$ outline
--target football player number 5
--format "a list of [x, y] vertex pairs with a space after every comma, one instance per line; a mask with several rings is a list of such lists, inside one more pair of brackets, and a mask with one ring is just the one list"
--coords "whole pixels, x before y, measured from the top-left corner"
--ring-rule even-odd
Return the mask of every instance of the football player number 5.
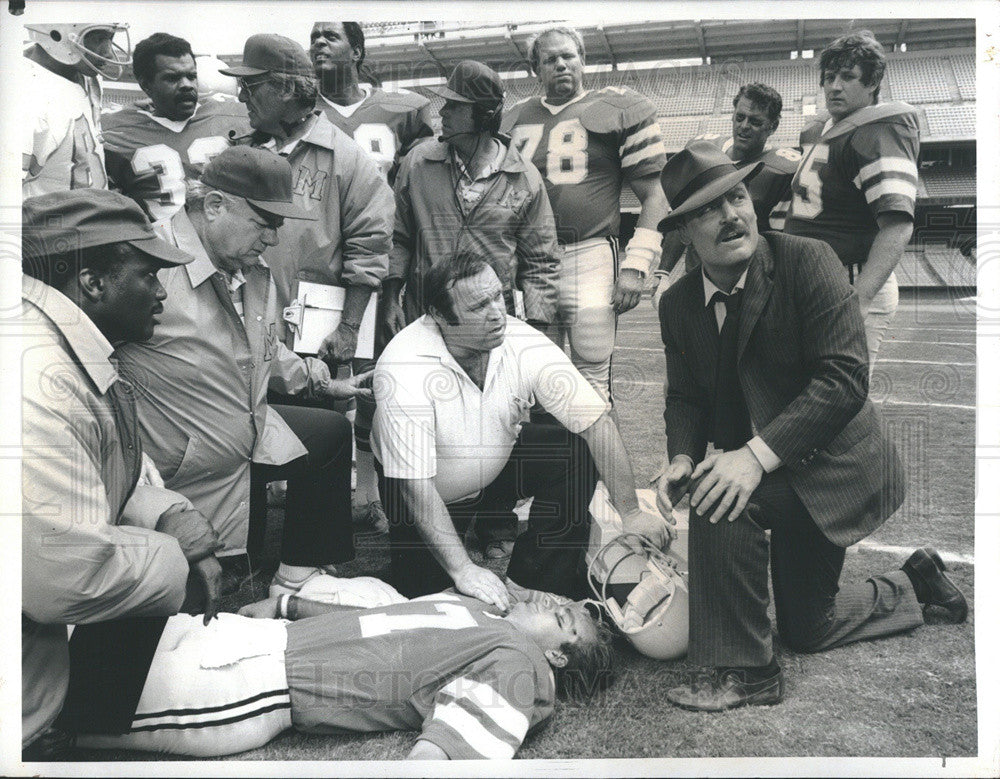
[[796, 217], [810, 219], [815, 218], [822, 210], [822, 184], [819, 174], [820, 169], [827, 163], [829, 155], [829, 146], [823, 142], [813, 146], [806, 154], [803, 161], [800, 165], [793, 188], [791, 214]]
[[[576, 118], [557, 123], [549, 132], [546, 159], [546, 177], [553, 185], [576, 184], [585, 179], [588, 171], [588, 159], [587, 152], [588, 136], [586, 130]], [[540, 124], [515, 126], [512, 131], [512, 139], [516, 147], [526, 159], [532, 159], [542, 137], [544, 127]]]

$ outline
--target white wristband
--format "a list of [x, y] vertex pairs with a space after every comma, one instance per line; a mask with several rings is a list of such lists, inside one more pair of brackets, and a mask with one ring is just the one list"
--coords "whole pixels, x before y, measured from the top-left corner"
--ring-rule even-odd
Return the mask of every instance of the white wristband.
[[625, 258], [621, 265], [622, 269], [630, 268], [639, 271], [643, 276], [648, 275], [650, 269], [658, 266], [661, 255], [662, 236], [658, 231], [647, 228], [641, 228], [637, 227], [625, 250]]
[[290, 595], [286, 593], [279, 596], [278, 607], [279, 617], [283, 619], [287, 619], [287, 612], [288, 602]]

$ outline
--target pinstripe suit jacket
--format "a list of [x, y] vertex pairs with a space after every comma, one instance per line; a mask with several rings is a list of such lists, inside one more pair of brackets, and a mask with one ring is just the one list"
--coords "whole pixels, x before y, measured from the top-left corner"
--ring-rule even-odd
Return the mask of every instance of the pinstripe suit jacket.
[[[853, 288], [848, 283], [841, 263], [827, 244], [817, 240], [770, 232], [762, 234], [749, 266], [738, 328], [738, 377], [755, 430], [782, 461], [790, 484], [828, 540], [845, 548], [870, 534], [898, 508], [904, 498], [904, 476], [896, 450], [883, 434], [877, 411], [867, 398], [869, 372], [863, 323]], [[700, 268], [683, 277], [661, 297], [659, 314], [666, 357], [668, 384], [665, 419], [669, 455], [688, 454], [696, 464], [703, 459], [711, 430], [719, 331], [712, 306], [706, 307]]]

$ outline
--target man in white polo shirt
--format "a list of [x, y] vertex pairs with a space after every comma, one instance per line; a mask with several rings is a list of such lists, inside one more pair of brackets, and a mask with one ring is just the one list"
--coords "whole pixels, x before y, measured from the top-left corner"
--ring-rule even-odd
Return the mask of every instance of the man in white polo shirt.
[[[661, 545], [670, 531], [664, 519], [641, 511], [635, 494], [633, 474], [622, 439], [609, 414], [609, 405], [546, 336], [506, 313], [501, 282], [487, 261], [464, 253], [430, 267], [424, 279], [424, 315], [402, 330], [387, 346], [375, 369], [376, 408], [372, 446], [381, 469], [380, 487], [390, 524], [391, 582], [404, 596], [413, 597], [441, 590], [452, 584], [461, 592], [506, 609], [510, 601], [501, 579], [471, 561], [459, 537], [474, 515], [485, 521], [509, 512], [510, 499], [534, 496], [527, 531], [517, 539], [506, 575], [519, 585], [576, 598], [587, 592], [579, 566], [589, 538], [589, 505], [598, 476], [604, 481], [627, 532], [641, 533]], [[529, 413], [536, 400], [559, 421], [559, 425], [528, 424]]]

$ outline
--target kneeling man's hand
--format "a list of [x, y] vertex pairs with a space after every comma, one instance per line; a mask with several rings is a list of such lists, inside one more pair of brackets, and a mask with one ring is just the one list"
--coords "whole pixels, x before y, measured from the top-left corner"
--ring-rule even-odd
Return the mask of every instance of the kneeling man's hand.
[[751, 495], [761, 481], [764, 469], [748, 446], [744, 446], [738, 450], [710, 455], [697, 466], [691, 476], [692, 482], [701, 481], [692, 489], [691, 505], [700, 517], [715, 507], [709, 519], [710, 523], [716, 523], [728, 514], [728, 521], [735, 521], [743, 511]]
[[677, 537], [677, 531], [671, 526], [675, 523], [671, 512], [663, 516], [644, 511], [639, 507], [622, 517], [623, 533], [632, 533], [644, 536], [661, 550], [667, 545], [668, 541]]
[[503, 611], [507, 611], [510, 607], [510, 595], [501, 579], [488, 569], [476, 565], [470, 562], [454, 576], [455, 588], [460, 592], [493, 605]]
[[332, 398], [342, 400], [357, 398], [370, 400], [373, 396], [372, 381], [374, 371], [372, 370], [344, 379], [331, 379], [325, 386], [323, 391]]

